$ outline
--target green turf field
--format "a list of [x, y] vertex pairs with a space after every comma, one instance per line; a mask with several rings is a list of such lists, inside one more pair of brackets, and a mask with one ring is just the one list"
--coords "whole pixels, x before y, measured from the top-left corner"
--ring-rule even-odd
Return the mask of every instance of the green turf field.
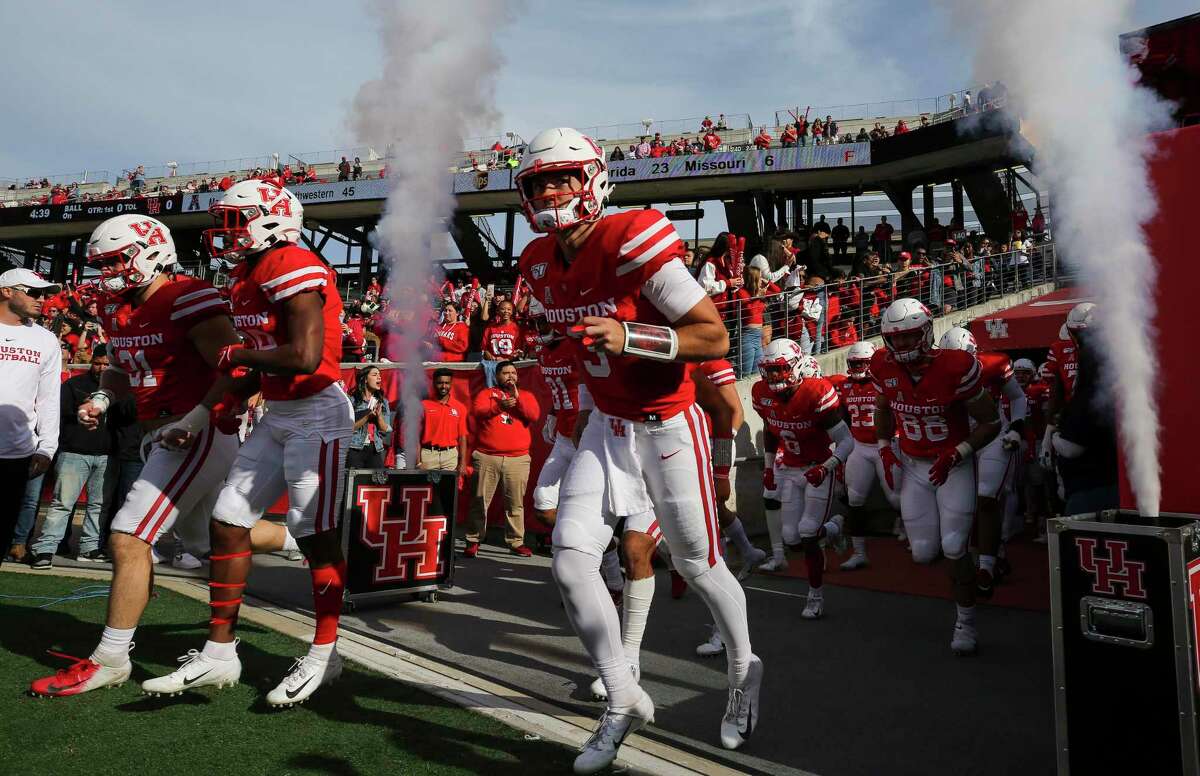
[[51, 776], [115, 774], [261, 774], [265, 776], [313, 774], [405, 776], [411, 774], [533, 774], [570, 772], [573, 751], [547, 742], [525, 740], [524, 734], [393, 680], [349, 665], [336, 684], [322, 689], [303, 706], [277, 711], [266, 705], [264, 696], [307, 648], [301, 642], [246, 622], [240, 629], [243, 677], [239, 687], [218, 691], [211, 687], [171, 698], [142, 697], [138, 684], [146, 678], [173, 670], [178, 656], [203, 645], [208, 606], [164, 589], [152, 600], [135, 638], [132, 679], [119, 689], [101, 690], [70, 698], [42, 699], [26, 695], [28, 682], [66, 664], [44, 652], [49, 648], [86, 658], [98, 639], [105, 612], [106, 598], [67, 601], [39, 609], [45, 601], [12, 596], [65, 596], [82, 587], [98, 585], [91, 580], [0, 572], [0, 637], [0, 774]]

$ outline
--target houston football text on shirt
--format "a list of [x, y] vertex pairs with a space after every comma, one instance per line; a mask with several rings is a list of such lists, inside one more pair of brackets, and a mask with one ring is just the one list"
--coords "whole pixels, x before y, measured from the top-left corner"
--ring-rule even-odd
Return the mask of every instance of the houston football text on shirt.
[[800, 467], [823, 462], [829, 458], [831, 438], [823, 426], [830, 414], [836, 414], [840, 406], [837, 391], [823, 378], [804, 378], [789, 396], [784, 398], [769, 388], [765, 381], [756, 382], [752, 388], [752, 403], [755, 410], [763, 419], [765, 427], [779, 439], [779, 447], [783, 450], [782, 465], [790, 467]]
[[14, 361], [28, 363], [40, 363], [42, 357], [40, 351], [28, 348], [11, 346], [0, 346], [0, 361]]
[[979, 362], [971, 353], [959, 350], [935, 350], [932, 359], [915, 382], [906, 365], [897, 362], [889, 350], [881, 349], [873, 355], [870, 371], [877, 391], [887, 398], [896, 422], [902, 452], [916, 458], [935, 458], [942, 452], [953, 448], [969, 437], [970, 427], [966, 403], [980, 392], [981, 370]]
[[873, 444], [878, 440], [874, 420], [874, 414], [878, 393], [871, 378], [867, 376], [862, 378], [847, 378], [838, 385], [839, 395], [848, 415], [851, 433], [855, 440], [864, 443]]

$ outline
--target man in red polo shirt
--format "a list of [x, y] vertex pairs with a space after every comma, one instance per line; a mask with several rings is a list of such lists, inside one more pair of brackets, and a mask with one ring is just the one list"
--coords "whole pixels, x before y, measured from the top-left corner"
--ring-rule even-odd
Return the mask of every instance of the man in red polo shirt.
[[474, 450], [472, 460], [477, 476], [477, 490], [466, 526], [466, 557], [473, 557], [478, 553], [479, 543], [485, 532], [487, 512], [498, 485], [504, 490], [506, 519], [506, 542], [514, 554], [527, 557], [533, 553], [524, 543], [523, 500], [529, 475], [531, 434], [530, 427], [539, 420], [540, 408], [532, 393], [518, 389], [517, 369], [511, 361], [503, 361], [497, 365], [495, 386], [485, 389], [474, 398], [472, 409], [474, 428]]
[[451, 370], [439, 367], [433, 374], [434, 398], [427, 398], [422, 401], [422, 421], [420, 443], [421, 448], [418, 467], [425, 470], [454, 471], [460, 476], [465, 476], [467, 469], [467, 408], [451, 396], [453, 377]]

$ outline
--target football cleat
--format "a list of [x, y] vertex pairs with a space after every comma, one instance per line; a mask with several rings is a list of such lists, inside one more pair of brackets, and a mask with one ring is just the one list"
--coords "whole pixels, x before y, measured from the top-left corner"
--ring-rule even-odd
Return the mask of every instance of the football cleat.
[[983, 568], [979, 568], [976, 574], [976, 595], [982, 599], [987, 600], [991, 599], [994, 593], [995, 585], [995, 581], [991, 572]]
[[839, 569], [843, 571], [850, 571], [855, 570], [869, 566], [869, 560], [865, 554], [856, 552], [847, 560], [840, 564]]
[[[597, 677], [590, 685], [590, 690], [593, 700], [602, 701], [606, 701], [608, 698], [607, 690], [601, 678]], [[640, 666], [631, 662], [630, 667], [634, 677], [635, 684], [640, 683]]]
[[812, 620], [820, 619], [823, 615], [823, 596], [815, 596], [810, 592], [806, 605], [801, 614], [801, 618]]
[[654, 722], [654, 705], [652, 699], [642, 690], [641, 697], [633, 706], [622, 708], [609, 708], [605, 710], [594, 733], [583, 746], [574, 762], [574, 773], [579, 774], [592, 774], [604, 771], [610, 767], [615, 760], [621, 744], [629, 735]]
[[757, 566], [757, 570], [763, 572], [778, 572], [788, 570], [788, 564], [785, 557], [781, 556], [773, 556], [772, 558]]
[[743, 581], [749, 577], [752, 572], [756, 567], [760, 567], [767, 558], [767, 552], [758, 548], [753, 548], [753, 552], [743, 559], [743, 563], [737, 575], [738, 581]]
[[34, 680], [30, 686], [29, 694], [44, 697], [62, 697], [75, 695], [105, 687], [119, 687], [128, 679], [131, 673], [132, 665], [127, 658], [122, 666], [105, 665], [90, 659], [83, 659], [53, 651], [48, 652], [53, 656], [73, 661], [68, 667], [57, 671], [54, 675]]
[[727, 749], [736, 749], [743, 745], [751, 736], [757, 723], [759, 708], [759, 696], [762, 682], [763, 668], [762, 660], [752, 654], [747, 676], [742, 686], [738, 688], [730, 688], [726, 712], [721, 724], [720, 736], [722, 746]]
[[725, 650], [725, 645], [717, 627], [713, 625], [710, 638], [705, 642], [697, 646], [695, 651], [698, 656], [705, 657], [714, 657], [722, 654]]
[[278, 707], [288, 707], [302, 703], [310, 697], [320, 686], [332, 683], [341, 675], [343, 668], [342, 661], [335, 648], [328, 661], [321, 661], [306, 655], [296, 660], [291, 670], [281, 683], [268, 694], [267, 699], [268, 704]]
[[240, 679], [241, 669], [240, 659], [236, 657], [229, 660], [216, 659], [197, 650], [193, 649], [177, 659], [182, 665], [170, 674], [146, 680], [140, 685], [144, 694], [155, 696], [173, 696], [182, 694], [186, 690], [207, 686], [214, 686], [219, 689], [235, 686]]
[[849, 548], [850, 544], [849, 537], [847, 537], [844, 529], [845, 517], [841, 515], [834, 515], [828, 522], [832, 524], [836, 527], [836, 531], [830, 532], [826, 527], [826, 535], [829, 536], [828, 542], [838, 554], [844, 554]]
[[972, 625], [959, 622], [956, 623], [954, 632], [951, 643], [952, 650], [956, 656], [974, 656], [977, 652], [977, 635], [975, 627]]
[[171, 565], [175, 568], [186, 570], [193, 570], [199, 568], [203, 565], [202, 561], [186, 551], [180, 550], [175, 553]]

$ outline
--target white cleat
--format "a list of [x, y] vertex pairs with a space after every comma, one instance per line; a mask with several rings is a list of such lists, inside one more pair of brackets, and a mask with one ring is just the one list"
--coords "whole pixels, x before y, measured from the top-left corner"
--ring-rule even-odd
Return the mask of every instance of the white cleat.
[[[602, 701], [606, 701], [608, 698], [607, 690], [601, 678], [597, 677], [590, 686], [590, 690], [593, 700]], [[630, 665], [633, 675], [635, 684], [640, 683], [640, 666], [632, 663]]]
[[836, 531], [830, 531], [826, 528], [829, 539], [828, 543], [834, 548], [837, 553], [842, 554], [848, 549], [850, 543], [844, 528], [845, 517], [841, 515], [835, 515], [828, 521], [836, 527]]
[[763, 670], [762, 660], [752, 654], [746, 680], [741, 688], [730, 688], [726, 712], [721, 724], [720, 735], [722, 746], [727, 749], [736, 749], [743, 745], [751, 736], [757, 724], [759, 709], [759, 696], [762, 682]]
[[342, 661], [335, 648], [328, 661], [321, 661], [306, 655], [296, 660], [292, 669], [279, 685], [268, 694], [267, 701], [270, 706], [287, 707], [302, 703], [310, 697], [320, 686], [332, 683], [341, 675], [343, 668]]
[[710, 638], [705, 642], [697, 646], [695, 651], [698, 656], [705, 657], [715, 657], [725, 652], [725, 645], [718, 629], [714, 625]]
[[843, 571], [850, 571], [855, 570], [869, 566], [869, 560], [865, 554], [855, 553], [847, 560], [840, 564], [839, 569]]
[[183, 550], [176, 552], [171, 565], [175, 568], [186, 570], [192, 570], [200, 568], [203, 564], [201, 560], [189, 553]]
[[641, 690], [641, 697], [633, 706], [622, 708], [609, 708], [605, 710], [594, 733], [583, 746], [574, 762], [574, 773], [579, 774], [593, 774], [607, 770], [615, 760], [621, 744], [629, 735], [654, 722], [654, 703], [645, 692]]
[[757, 567], [757, 570], [763, 572], [779, 572], [788, 569], [788, 564], [785, 557], [774, 556]]
[[823, 597], [814, 597], [810, 594], [805, 607], [801, 614], [802, 618], [810, 620], [820, 619], [823, 615]]
[[165, 676], [153, 678], [143, 682], [141, 686], [143, 692], [148, 695], [161, 696], [176, 696], [187, 690], [205, 686], [214, 686], [220, 689], [236, 685], [240, 679], [241, 669], [240, 659], [236, 657], [230, 660], [220, 660], [209, 656], [200, 651], [193, 649], [178, 659], [183, 664], [175, 671]]
[[130, 677], [132, 665], [127, 656], [123, 663], [118, 665], [103, 664], [91, 658], [82, 659], [51, 651], [52, 655], [73, 661], [71, 665], [58, 671], [53, 675], [37, 679], [31, 683], [29, 693], [34, 696], [43, 697], [65, 697], [103, 688], [112, 689], [119, 688]]
[[977, 654], [977, 632], [973, 625], [961, 623], [956, 623], [954, 632], [951, 643], [952, 650], [956, 656], [972, 656]]
[[749, 577], [755, 567], [759, 567], [768, 557], [766, 552], [758, 548], [754, 548], [752, 553], [747, 557], [743, 559], [743, 563], [737, 575], [738, 581], [743, 581]]

